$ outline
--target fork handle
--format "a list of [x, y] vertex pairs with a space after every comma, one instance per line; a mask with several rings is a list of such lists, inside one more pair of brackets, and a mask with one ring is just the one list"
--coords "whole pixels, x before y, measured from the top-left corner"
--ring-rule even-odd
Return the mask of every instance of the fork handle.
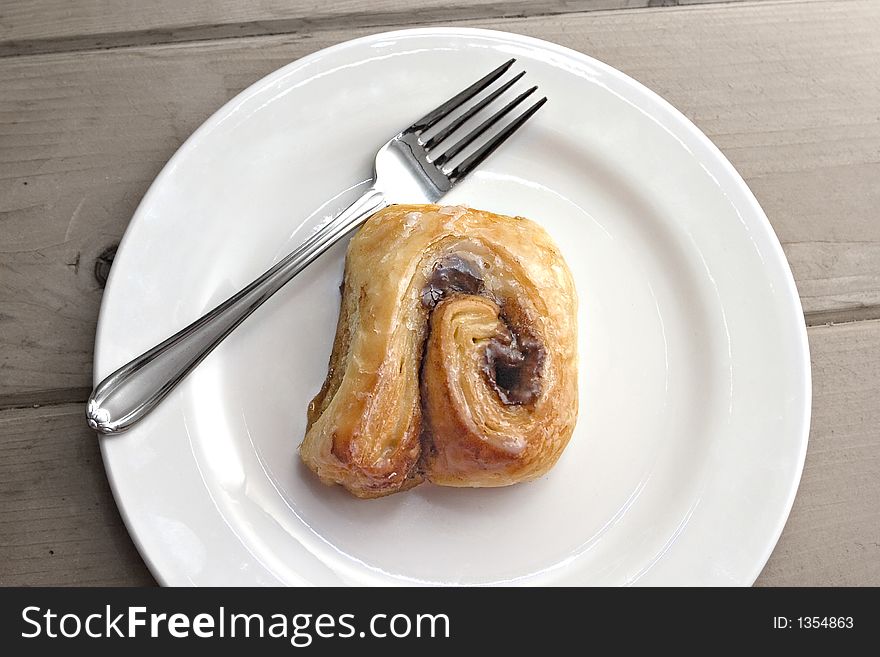
[[388, 204], [383, 194], [371, 187], [357, 200], [252, 283], [186, 327], [117, 370], [98, 384], [88, 400], [86, 414], [89, 425], [98, 432], [105, 434], [122, 432], [144, 417], [193, 369], [227, 336], [264, 302], [337, 241], [365, 222], [367, 218]]

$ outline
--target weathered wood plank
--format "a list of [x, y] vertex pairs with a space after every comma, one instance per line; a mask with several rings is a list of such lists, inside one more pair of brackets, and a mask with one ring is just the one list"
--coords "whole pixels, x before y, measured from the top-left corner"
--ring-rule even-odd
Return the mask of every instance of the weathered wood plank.
[[[810, 444], [800, 490], [785, 531], [758, 584], [763, 585], [880, 585], [880, 407], [875, 403], [880, 396], [880, 320], [809, 329], [814, 382], [814, 407]], [[54, 407], [0, 411], [0, 584], [148, 584], [152, 582], [123, 529], [107, 486], [94, 435], [84, 425], [81, 405], [63, 405]]]
[[154, 582], [139, 556], [121, 521], [106, 480], [96, 437], [83, 423], [83, 405], [62, 405], [50, 407], [0, 411], [0, 585], [150, 585]]
[[880, 377], [880, 321], [870, 321], [843, 325], [813, 328], [809, 330], [814, 388], [811, 437], [800, 489], [784, 532], [757, 585], [880, 586], [880, 403]]
[[[784, 247], [796, 279], [806, 314], [840, 311], [835, 320], [850, 320], [853, 313], [880, 304], [880, 227], [875, 210], [880, 204], [880, 74], [880, 2], [840, 2], [793, 5], [713, 7], [687, 11], [609, 15], [599, 20], [585, 19], [583, 28], [566, 18], [516, 22], [512, 30], [542, 37], [591, 54], [635, 77], [678, 107], [708, 135], [739, 170], [760, 201]], [[877, 308], [869, 316], [880, 316]]]
[[733, 2], [737, 0], [422, 0], [415, 11], [413, 4], [400, 0], [346, 0], [331, 2], [316, 0], [261, 0], [257, 2], [240, 2], [236, 0], [214, 0], [210, 2], [187, 0], [116, 0], [109, 8], [105, 0], [8, 0], [0, 4], [0, 56], [167, 43], [212, 39], [373, 27], [381, 27], [492, 18], [553, 15], [573, 12]]
[[[594, 55], [643, 81], [677, 105], [714, 139], [751, 184], [781, 239], [792, 265], [806, 311], [823, 321], [875, 317], [880, 309], [880, 222], [876, 221], [880, 186], [880, 3], [863, 0], [838, 0], [789, 4], [725, 5], [469, 22], [543, 37]], [[97, 254], [116, 242], [149, 183], [179, 144], [202, 120], [238, 90], [286, 62], [330, 44], [373, 31], [360, 29], [104, 51], [0, 59], [0, 406], [41, 399], [42, 391], [89, 387], [93, 330], [101, 293], [92, 272]]]

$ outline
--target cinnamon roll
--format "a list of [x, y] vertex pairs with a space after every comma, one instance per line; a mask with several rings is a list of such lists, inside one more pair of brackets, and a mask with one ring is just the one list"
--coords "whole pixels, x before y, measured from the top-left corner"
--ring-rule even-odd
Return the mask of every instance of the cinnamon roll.
[[426, 480], [445, 486], [478, 487], [503, 486], [540, 477], [554, 465], [571, 437], [577, 416], [576, 294], [571, 274], [560, 252], [543, 229], [529, 220], [460, 207], [394, 205], [373, 215], [353, 238], [348, 249], [342, 292], [342, 304], [327, 379], [309, 406], [307, 431], [299, 451], [304, 462], [326, 484], [340, 484], [359, 498], [378, 497], [405, 490]]

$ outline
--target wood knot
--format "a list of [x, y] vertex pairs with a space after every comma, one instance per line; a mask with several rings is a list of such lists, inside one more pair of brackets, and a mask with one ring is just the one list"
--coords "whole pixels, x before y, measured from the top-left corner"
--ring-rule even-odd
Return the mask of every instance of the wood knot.
[[114, 245], [107, 248], [96, 258], [94, 270], [94, 275], [101, 289], [105, 287], [116, 252], [118, 245]]

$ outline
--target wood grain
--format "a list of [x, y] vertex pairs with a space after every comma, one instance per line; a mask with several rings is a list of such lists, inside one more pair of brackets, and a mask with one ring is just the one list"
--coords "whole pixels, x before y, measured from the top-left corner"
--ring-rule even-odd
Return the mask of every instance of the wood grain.
[[818, 586], [880, 586], [880, 403], [880, 321], [870, 321], [844, 325], [812, 328], [809, 332], [813, 375], [813, 410], [810, 442], [800, 488], [784, 532], [764, 571], [757, 581], [757, 585]]
[[[761, 585], [880, 585], [880, 406], [875, 402], [880, 396], [880, 321], [809, 329], [814, 381], [814, 409], [809, 449], [800, 488], [791, 516], [774, 553], [757, 583]], [[0, 584], [117, 584], [144, 585], [153, 583], [124, 530], [107, 485], [94, 434], [84, 426], [81, 405], [68, 404], [45, 408], [0, 411]]]
[[423, 0], [416, 6], [403, 0], [338, 0], [331, 2], [316, 0], [260, 0], [256, 2], [241, 2], [237, 0], [214, 0], [207, 2], [188, 0], [115, 0], [109, 8], [106, 0], [5, 0], [0, 6], [0, 56], [118, 47], [277, 34], [311, 33], [316, 31], [397, 26], [491, 18], [556, 15], [573, 12], [734, 2], [738, 0]]
[[83, 423], [83, 405], [66, 404], [52, 407], [0, 411], [0, 585], [149, 585], [154, 583], [125, 530], [114, 503], [104, 472], [96, 436]]
[[[740, 170], [764, 206], [791, 262], [806, 312], [821, 322], [878, 317], [880, 301], [880, 156], [880, 3], [863, 0], [741, 4], [468, 22], [543, 37], [589, 53], [629, 73], [668, 98], [709, 135]], [[55, 401], [67, 399], [58, 391], [89, 389], [92, 343], [101, 290], [92, 273], [96, 256], [119, 239], [140, 198], [165, 161], [200, 122], [241, 88], [289, 61], [330, 44], [374, 31], [361, 29], [113, 50], [0, 59], [0, 403], [0, 407], [39, 402], [47, 390]]]

